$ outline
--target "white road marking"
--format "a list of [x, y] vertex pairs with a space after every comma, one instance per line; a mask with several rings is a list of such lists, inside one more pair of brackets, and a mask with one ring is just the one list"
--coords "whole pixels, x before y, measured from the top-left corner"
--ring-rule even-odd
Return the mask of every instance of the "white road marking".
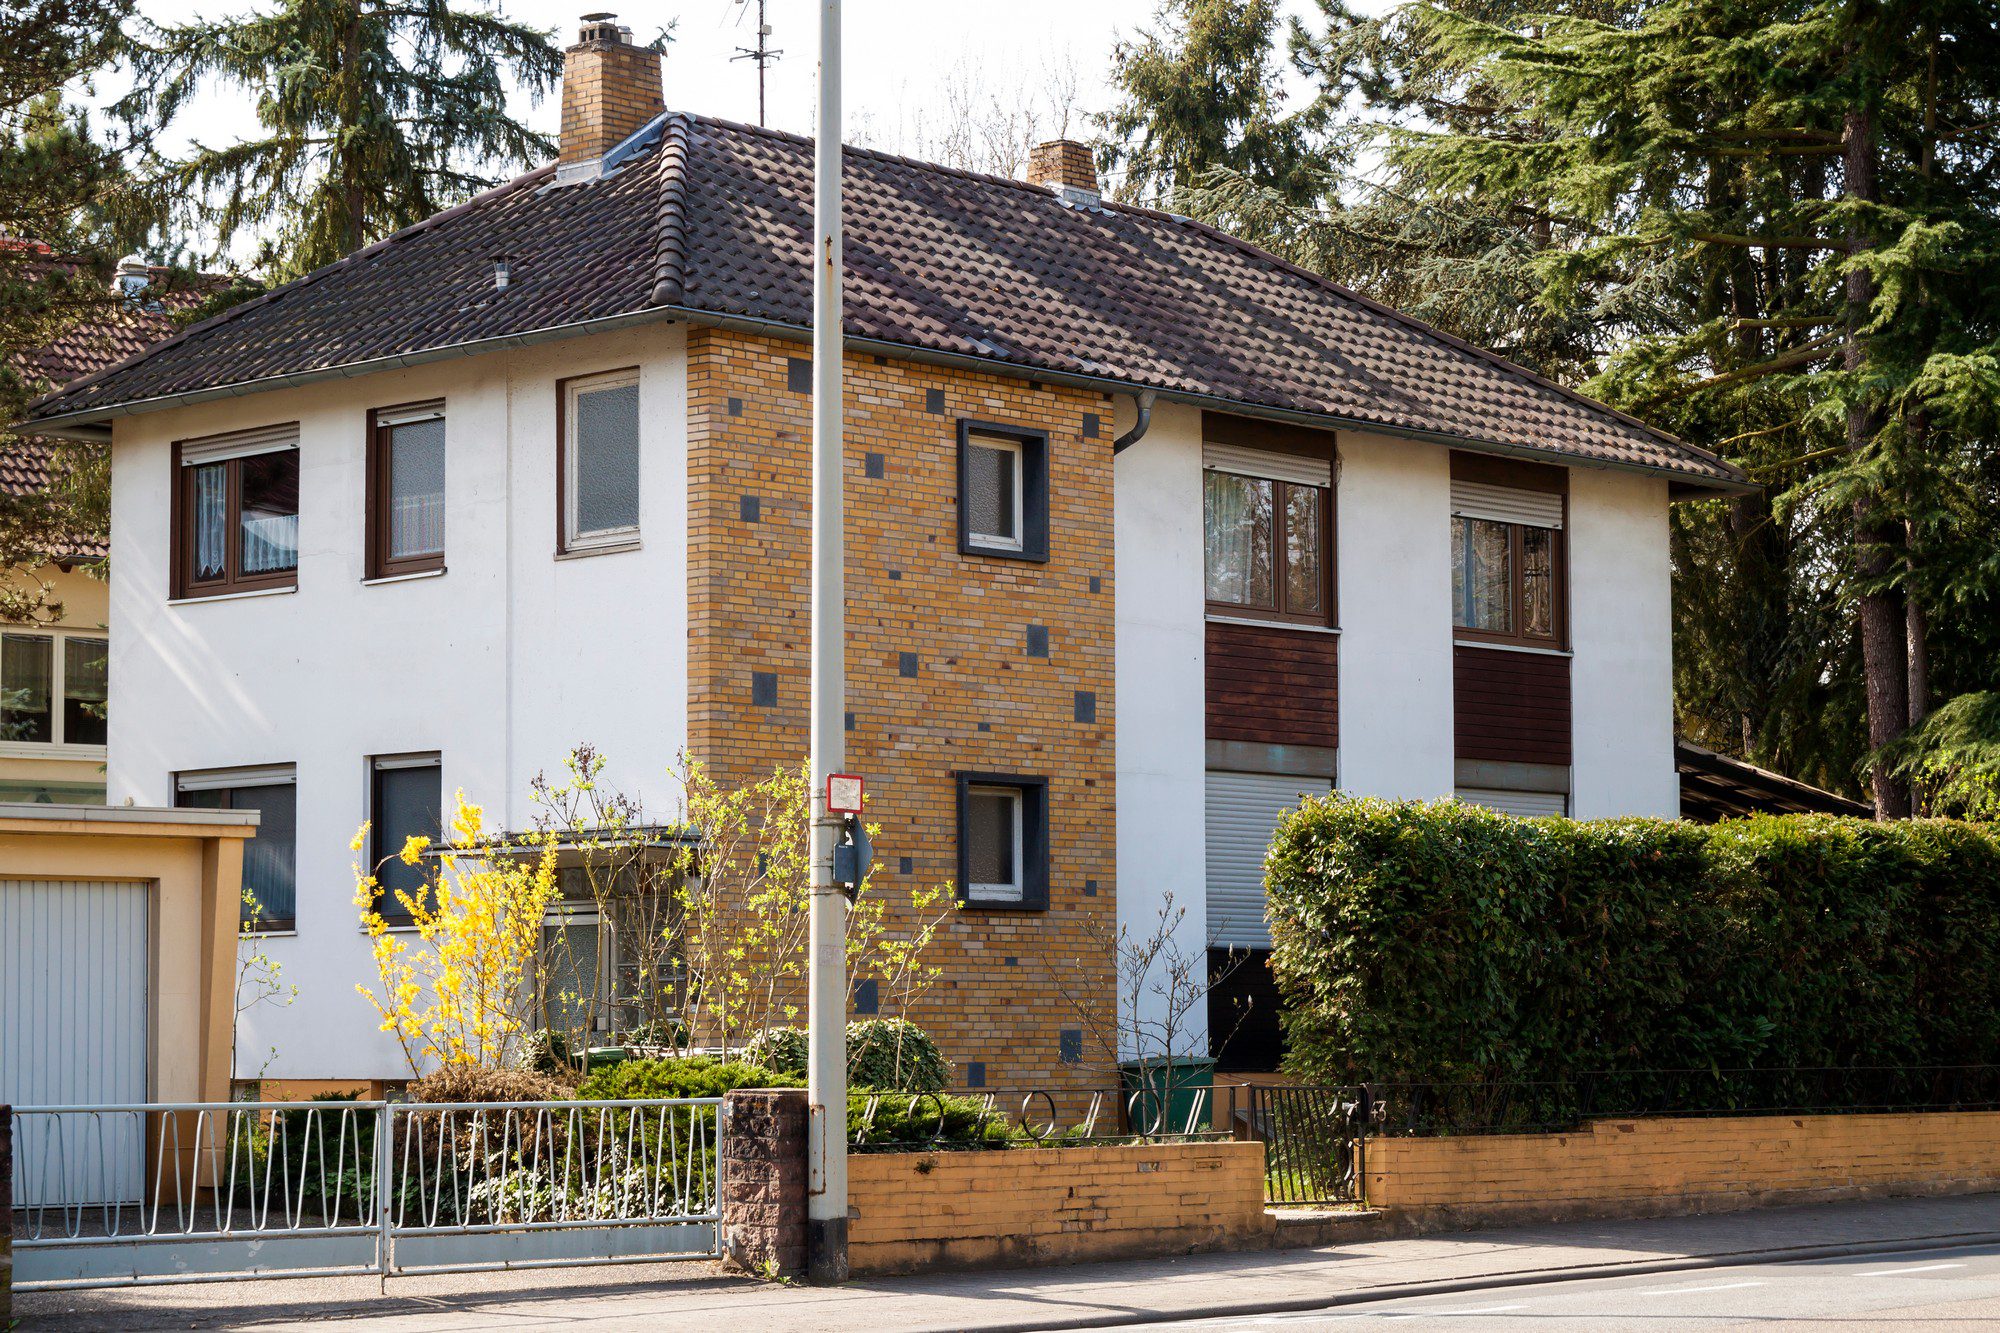
[[1648, 1296], [1672, 1296], [1747, 1288], [1765, 1285], [1760, 1281], [1744, 1281], [1734, 1283], [1705, 1285], [1701, 1286], [1681, 1286], [1642, 1290], [1634, 1294]]
[[1854, 1276], [1867, 1277], [1900, 1276], [1908, 1274], [1966, 1267], [1965, 1263], [1955, 1262], [1941, 1262], [1926, 1265], [1879, 1270], [1857, 1274]]

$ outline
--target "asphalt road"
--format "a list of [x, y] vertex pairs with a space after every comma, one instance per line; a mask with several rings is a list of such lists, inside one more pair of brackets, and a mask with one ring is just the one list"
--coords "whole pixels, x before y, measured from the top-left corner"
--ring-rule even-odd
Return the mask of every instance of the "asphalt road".
[[1849, 1258], [1700, 1269], [1676, 1274], [1550, 1282], [1459, 1294], [1355, 1304], [1325, 1310], [1178, 1323], [1177, 1328], [1288, 1333], [1380, 1327], [1452, 1329], [1453, 1333], [1520, 1333], [1527, 1328], [1656, 1333], [1767, 1326], [1795, 1329], [1929, 1329], [2000, 1330], [2000, 1246], [1982, 1245]]

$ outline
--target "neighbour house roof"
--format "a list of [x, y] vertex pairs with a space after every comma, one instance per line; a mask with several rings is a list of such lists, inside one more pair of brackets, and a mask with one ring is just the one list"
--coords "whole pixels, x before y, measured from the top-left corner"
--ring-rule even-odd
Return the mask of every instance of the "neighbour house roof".
[[1761, 813], [1820, 813], [1870, 818], [1874, 807], [1678, 739], [1674, 750], [1679, 779], [1683, 817], [1702, 822]]
[[[108, 305], [101, 316], [75, 324], [50, 344], [13, 353], [7, 360], [29, 381], [55, 387], [134, 357], [174, 333], [177, 316], [203, 300], [229, 279], [203, 274], [196, 283], [175, 285], [173, 270], [153, 266], [146, 271], [149, 281], [140, 298]], [[49, 438], [21, 435], [0, 448], [0, 495], [28, 495], [42, 492], [51, 484], [55, 445]], [[74, 267], [43, 244], [14, 241], [5, 243], [31, 251], [34, 270], [58, 274]], [[105, 542], [83, 541], [67, 556], [97, 560], [107, 553]]]
[[[1042, 187], [852, 148], [845, 150], [847, 335], [873, 350], [971, 362], [1252, 412], [1653, 471], [1698, 488], [1741, 486], [1743, 475], [1728, 463], [1191, 219], [1054, 193]], [[194, 396], [217, 397], [650, 318], [678, 317], [789, 332], [810, 327], [813, 148], [808, 138], [672, 112], [613, 152], [601, 179], [559, 186], [550, 167], [523, 176], [40, 400], [31, 419], [75, 427]], [[506, 258], [510, 284], [496, 291], [493, 261]]]

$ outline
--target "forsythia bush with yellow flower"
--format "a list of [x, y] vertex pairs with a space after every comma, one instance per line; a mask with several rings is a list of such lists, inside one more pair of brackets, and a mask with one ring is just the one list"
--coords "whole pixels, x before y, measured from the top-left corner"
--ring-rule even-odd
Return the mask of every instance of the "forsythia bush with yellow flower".
[[[452, 1065], [500, 1066], [512, 1062], [535, 1021], [535, 985], [543, 920], [557, 897], [556, 838], [547, 834], [528, 835], [532, 855], [493, 857], [484, 848], [483, 810], [456, 792], [450, 837], [437, 856], [437, 869], [419, 893], [394, 893], [415, 931], [399, 930], [381, 913], [384, 890], [373, 868], [355, 865], [356, 902], [378, 971], [380, 990], [357, 984], [357, 990], [379, 1012], [380, 1029], [396, 1037], [414, 1074]], [[410, 837], [399, 855], [404, 865], [419, 866], [431, 849], [429, 838]], [[350, 845], [357, 852], [366, 846], [369, 826], [364, 824]]]

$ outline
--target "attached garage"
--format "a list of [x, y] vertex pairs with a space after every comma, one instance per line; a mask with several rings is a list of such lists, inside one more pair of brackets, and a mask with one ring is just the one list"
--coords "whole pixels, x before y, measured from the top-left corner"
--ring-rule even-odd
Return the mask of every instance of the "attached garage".
[[234, 1016], [232, 1001], [243, 846], [256, 832], [256, 813], [0, 803], [0, 1103], [20, 1106], [228, 1100]]

